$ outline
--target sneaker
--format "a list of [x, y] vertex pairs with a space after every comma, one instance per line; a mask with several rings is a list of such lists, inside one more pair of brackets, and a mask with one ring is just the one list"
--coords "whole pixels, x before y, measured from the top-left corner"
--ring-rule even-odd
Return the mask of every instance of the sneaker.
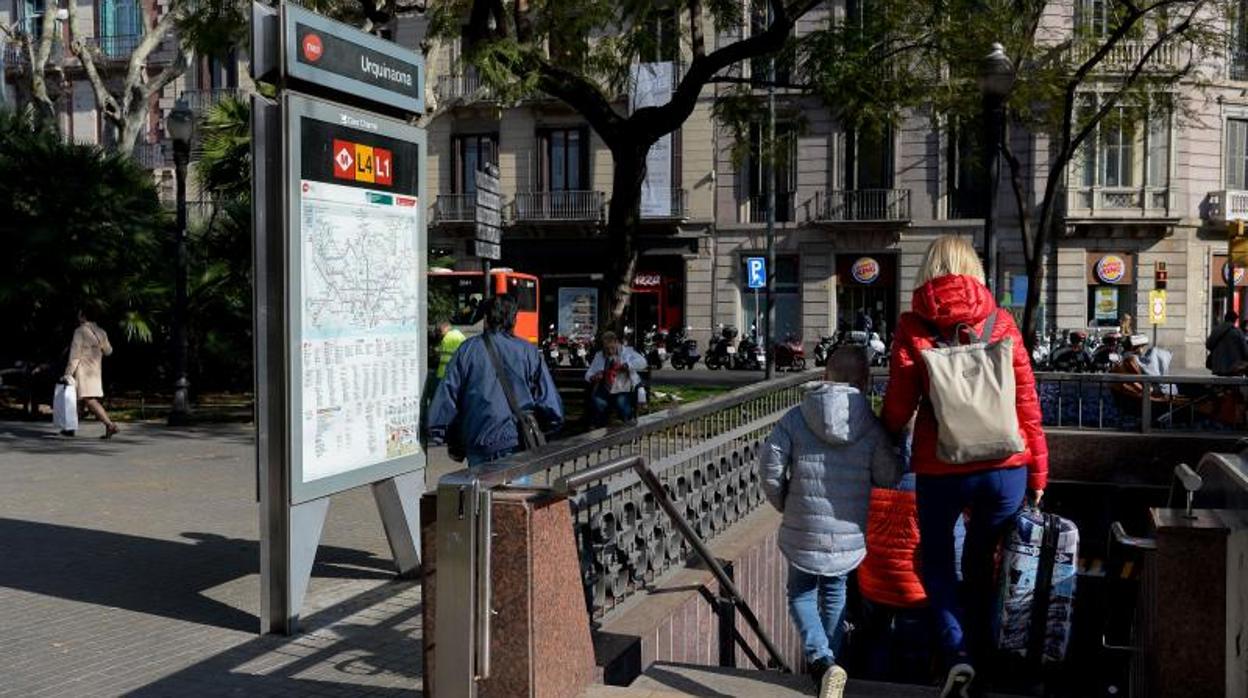
[[815, 686], [816, 690], [821, 690], [823, 683], [823, 679], [833, 665], [829, 659], [825, 658], [821, 658], [809, 663], [807, 670]]
[[975, 678], [975, 670], [969, 663], [957, 663], [949, 670], [940, 693], [941, 698], [971, 698], [971, 685]]
[[821, 698], [843, 698], [848, 678], [846, 671], [838, 665], [833, 664], [822, 677], [819, 696]]

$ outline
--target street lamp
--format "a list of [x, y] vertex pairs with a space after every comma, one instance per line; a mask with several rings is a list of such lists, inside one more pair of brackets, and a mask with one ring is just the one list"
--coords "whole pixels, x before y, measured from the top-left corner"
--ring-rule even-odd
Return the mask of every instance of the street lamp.
[[983, 241], [986, 260], [985, 276], [989, 288], [995, 297], [997, 289], [998, 253], [996, 237], [997, 196], [999, 180], [1000, 158], [1005, 122], [1005, 101], [1013, 88], [1015, 77], [1014, 67], [1000, 43], [993, 43], [989, 54], [980, 61], [979, 86], [983, 97], [985, 144], [985, 150], [988, 157], [988, 197], [985, 215]]
[[186, 173], [194, 127], [194, 114], [183, 99], [179, 99], [174, 108], [167, 116], [165, 122], [166, 129], [173, 143], [176, 191], [176, 219], [174, 232], [176, 248], [175, 281], [175, 300], [173, 330], [175, 388], [173, 402], [168, 421], [170, 425], [185, 425], [190, 421], [189, 382], [187, 375], [187, 252], [186, 248], [187, 228]]

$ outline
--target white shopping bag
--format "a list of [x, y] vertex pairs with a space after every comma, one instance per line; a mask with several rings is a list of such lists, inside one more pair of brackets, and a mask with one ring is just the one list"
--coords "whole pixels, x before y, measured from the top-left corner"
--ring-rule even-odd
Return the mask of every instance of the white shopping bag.
[[63, 384], [56, 384], [53, 403], [53, 424], [62, 431], [76, 431], [78, 427], [78, 415], [76, 393], [76, 387]]

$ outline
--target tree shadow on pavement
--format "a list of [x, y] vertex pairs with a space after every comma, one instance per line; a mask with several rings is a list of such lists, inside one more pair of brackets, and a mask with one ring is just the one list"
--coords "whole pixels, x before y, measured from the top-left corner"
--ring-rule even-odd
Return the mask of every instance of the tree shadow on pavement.
[[[256, 615], [204, 595], [205, 591], [239, 578], [259, 573], [259, 542], [207, 533], [183, 533], [191, 542], [173, 541], [0, 517], [0, 586], [47, 596], [129, 610], [228, 629], [254, 632], [259, 625]], [[363, 551], [321, 545], [313, 572], [314, 577], [361, 579], [391, 579], [395, 575], [391, 561]]]
[[185, 668], [126, 694], [142, 698], [228, 694], [251, 696], [285, 695], [419, 697], [422, 672], [420, 586], [415, 581], [395, 581], [362, 593], [304, 618], [300, 634], [290, 637], [271, 635], [261, 636]]
[[17, 452], [36, 454], [80, 454], [119, 455], [136, 446], [162, 442], [190, 441], [208, 438], [227, 445], [250, 445], [255, 443], [255, 431], [252, 425], [228, 424], [173, 428], [154, 423], [121, 423], [122, 433], [106, 442], [98, 438], [103, 432], [103, 427], [95, 422], [81, 422], [76, 437], [64, 437], [48, 422], [9, 422], [0, 422], [0, 448]]

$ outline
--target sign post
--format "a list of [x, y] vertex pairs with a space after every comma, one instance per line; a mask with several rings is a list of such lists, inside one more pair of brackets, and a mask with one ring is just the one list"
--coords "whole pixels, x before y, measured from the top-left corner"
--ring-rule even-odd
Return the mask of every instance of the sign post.
[[426, 139], [424, 131], [390, 115], [415, 114], [423, 109], [423, 63], [419, 54], [294, 6], [253, 4], [253, 74], [278, 88], [276, 99], [252, 96], [258, 495], [261, 503], [261, 632], [295, 633], [331, 496], [354, 487], [371, 486], [398, 572], [410, 576], [419, 570], [418, 503], [423, 490], [426, 455], [419, 440], [421, 396], [426, 368], [426, 223], [424, 213]]
[[1154, 266], [1154, 290], [1150, 291], [1149, 302], [1149, 310], [1150, 322], [1153, 327], [1153, 347], [1157, 347], [1158, 327], [1166, 323], [1166, 314], [1168, 273], [1165, 262], [1156, 262]]
[[748, 257], [746, 261], [748, 286], [754, 291], [754, 329], [757, 333], [759, 321], [759, 308], [758, 297], [760, 288], [766, 288], [768, 272], [765, 257]]
[[491, 275], [491, 261], [501, 260], [501, 190], [499, 182], [499, 168], [493, 164], [487, 164], [475, 173], [476, 200], [475, 205], [475, 227], [474, 252], [482, 261], [485, 290], [484, 296], [488, 298], [493, 294]]

